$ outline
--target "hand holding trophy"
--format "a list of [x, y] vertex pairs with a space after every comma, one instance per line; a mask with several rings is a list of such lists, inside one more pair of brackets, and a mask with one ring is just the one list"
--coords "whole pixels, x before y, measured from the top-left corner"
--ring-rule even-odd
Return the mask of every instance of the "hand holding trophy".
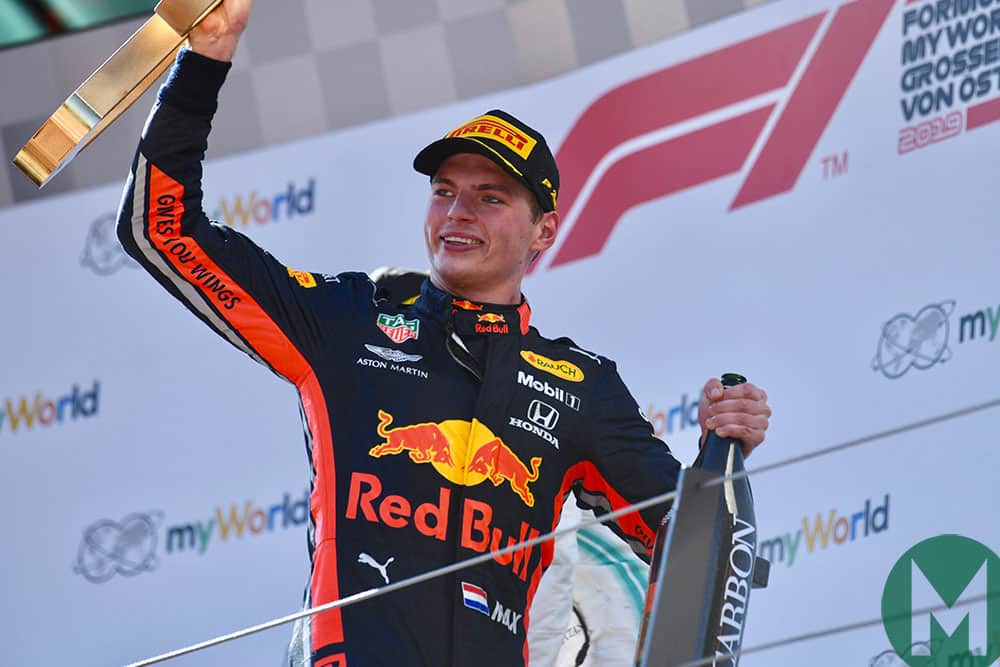
[[121, 47], [67, 98], [17, 154], [12, 162], [40, 187], [44, 185], [144, 93], [170, 65], [180, 47], [190, 37], [194, 49], [207, 56], [222, 60], [231, 60], [239, 36], [246, 24], [252, 0], [227, 0], [225, 6], [213, 12], [222, 0], [161, 0], [156, 6], [154, 15], [129, 38]]
[[223, 0], [216, 9], [205, 15], [203, 20], [193, 26], [188, 36], [190, 48], [202, 55], [222, 61], [230, 61], [234, 54], [238, 40], [246, 27], [253, 0]]

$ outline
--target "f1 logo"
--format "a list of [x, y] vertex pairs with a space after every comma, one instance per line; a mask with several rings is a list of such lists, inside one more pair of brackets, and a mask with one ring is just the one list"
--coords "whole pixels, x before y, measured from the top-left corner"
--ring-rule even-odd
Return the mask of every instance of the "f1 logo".
[[530, 405], [528, 411], [528, 417], [533, 423], [547, 430], [553, 429], [557, 424], [560, 414], [555, 408], [535, 398]]
[[[536, 261], [531, 270], [546, 270], [601, 254], [627, 210], [733, 174], [746, 174], [728, 209], [734, 210], [792, 190], [894, 5], [899, 0], [852, 0], [813, 14], [792, 23], [620, 84], [591, 103], [577, 118], [557, 152], [561, 184], [559, 200], [563, 241], [545, 268]], [[669, 98], [670, 104], [648, 103]]]

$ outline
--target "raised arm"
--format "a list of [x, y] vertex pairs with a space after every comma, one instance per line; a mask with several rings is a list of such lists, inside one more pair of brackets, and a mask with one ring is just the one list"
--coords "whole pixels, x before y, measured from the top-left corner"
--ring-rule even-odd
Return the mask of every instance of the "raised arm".
[[[181, 51], [145, 127], [127, 182], [118, 217], [118, 235], [124, 247], [160, 284], [220, 335], [259, 362], [296, 384], [309, 375], [309, 357], [319, 343], [316, 336], [325, 329], [318, 321], [319, 313], [335, 313], [338, 298], [319, 275], [292, 271], [240, 233], [226, 225], [210, 222], [202, 208], [202, 164], [220, 89], [232, 64], [224, 60], [231, 57], [248, 15], [250, 0], [227, 0], [211, 14], [191, 36], [192, 50]], [[343, 290], [343, 298], [350, 299], [350, 288]]]

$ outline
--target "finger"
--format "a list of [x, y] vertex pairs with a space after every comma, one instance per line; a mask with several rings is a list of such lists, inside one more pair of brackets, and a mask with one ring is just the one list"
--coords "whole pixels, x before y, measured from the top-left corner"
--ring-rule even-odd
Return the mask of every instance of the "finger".
[[765, 430], [769, 424], [769, 420], [767, 415], [759, 414], [749, 414], [742, 412], [736, 412], [732, 413], [725, 413], [709, 417], [706, 422], [707, 427], [714, 430], [721, 436], [726, 437], [726, 433], [728, 428], [736, 426], [745, 426], [756, 429]]
[[766, 401], [766, 393], [761, 389], [751, 383], [744, 383], [738, 385], [728, 386], [724, 388], [724, 392], [725, 398], [750, 398], [756, 400]]
[[731, 424], [715, 430], [717, 434], [720, 438], [727, 439], [738, 439], [745, 444], [749, 444], [758, 443], [763, 440], [766, 430], [763, 428], [756, 428], [752, 425], [738, 424]]
[[229, 14], [229, 20], [241, 31], [247, 27], [249, 17], [252, 7], [252, 0], [230, 0], [230, 5], [227, 10]]
[[724, 394], [724, 387], [718, 378], [711, 378], [705, 383], [702, 394], [700, 398], [710, 401], [718, 400], [722, 398]]
[[765, 402], [748, 398], [727, 398], [720, 401], [709, 404], [706, 408], [706, 417], [710, 417], [721, 414], [728, 413], [738, 413], [771, 415], [771, 409]]
[[699, 398], [699, 402], [698, 419], [703, 433], [710, 429], [706, 424], [707, 417], [711, 416], [710, 407], [712, 401], [720, 399], [724, 396], [723, 386], [720, 380], [716, 378], [710, 378], [705, 384]]
[[747, 455], [764, 441], [765, 433], [764, 429], [758, 429], [745, 425], [732, 425], [719, 429], [717, 432], [722, 438], [739, 440], [743, 447], [744, 454]]
[[764, 433], [756, 433], [745, 437], [738, 440], [741, 442], [744, 455], [745, 458], [750, 456], [751, 453], [758, 447], [763, 444], [765, 437]]

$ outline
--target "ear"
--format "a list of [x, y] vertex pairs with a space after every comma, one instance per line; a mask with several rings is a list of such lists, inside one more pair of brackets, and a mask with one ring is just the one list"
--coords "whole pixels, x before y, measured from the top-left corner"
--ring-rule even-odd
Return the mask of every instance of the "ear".
[[532, 252], [541, 252], [551, 247], [556, 240], [560, 222], [559, 214], [555, 210], [544, 214], [537, 224], [538, 230], [538, 235], [531, 247]]

